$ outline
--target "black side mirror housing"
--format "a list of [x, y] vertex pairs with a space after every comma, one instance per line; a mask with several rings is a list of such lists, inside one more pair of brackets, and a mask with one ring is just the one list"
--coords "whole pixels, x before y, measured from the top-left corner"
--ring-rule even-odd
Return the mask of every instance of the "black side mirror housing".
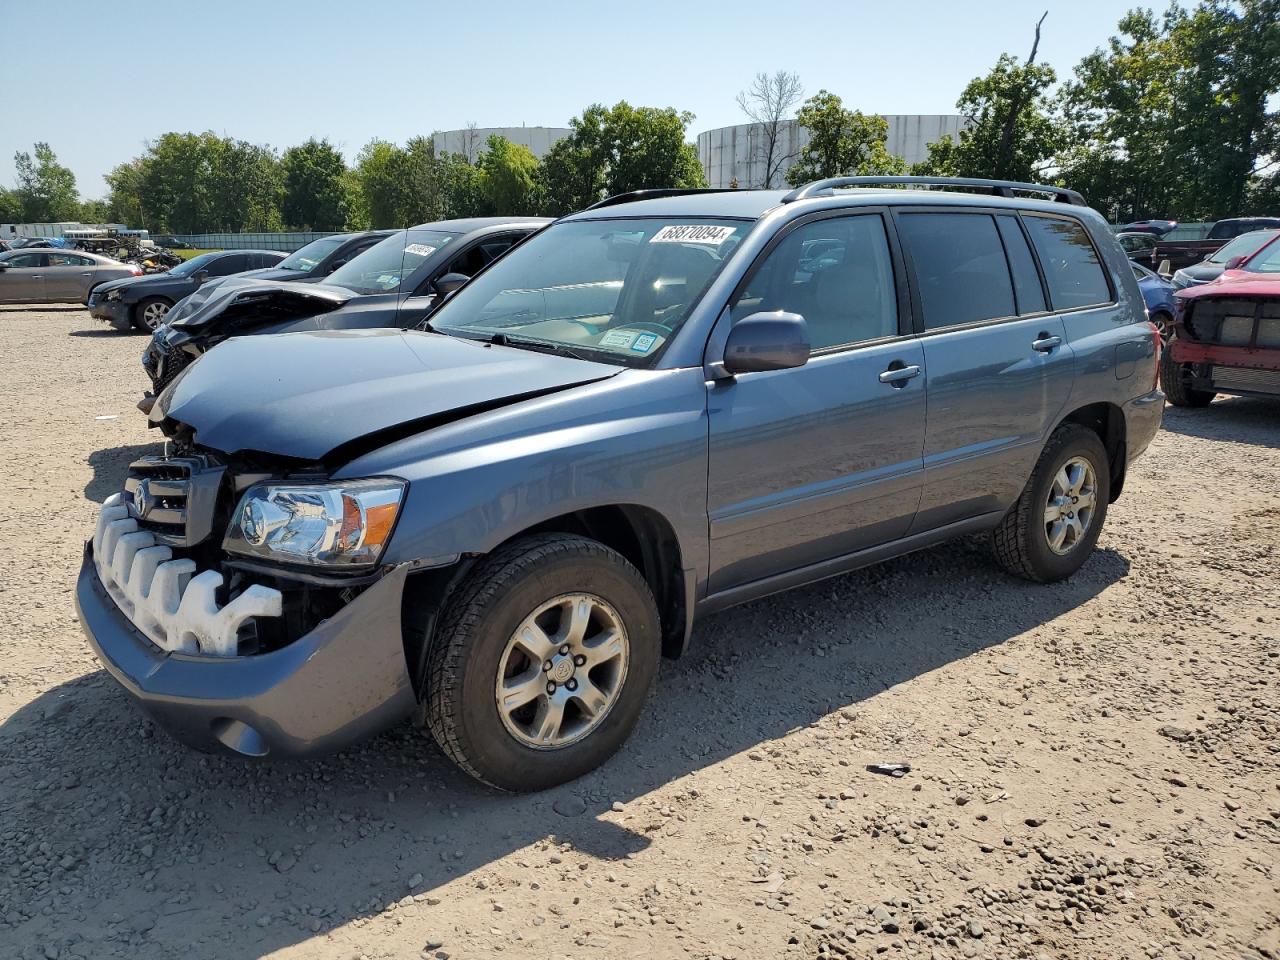
[[800, 314], [782, 311], [752, 314], [738, 321], [731, 330], [724, 351], [723, 370], [729, 375], [794, 368], [804, 365], [809, 359], [811, 347], [806, 321]]
[[471, 279], [466, 275], [454, 272], [450, 272], [436, 279], [433, 284], [435, 292], [442, 297], [449, 297]]
[[1233, 270], [1239, 268], [1249, 257], [1238, 255], [1230, 258], [1224, 263], [1224, 270]]
[[193, 274], [193, 280], [198, 284], [202, 284], [209, 279], [209, 270], [200, 270]]

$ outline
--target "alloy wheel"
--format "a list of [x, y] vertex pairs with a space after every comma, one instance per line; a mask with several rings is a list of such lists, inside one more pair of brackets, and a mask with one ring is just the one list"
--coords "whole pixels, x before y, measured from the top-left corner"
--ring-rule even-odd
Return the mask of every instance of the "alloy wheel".
[[149, 331], [154, 332], [163, 322], [165, 316], [170, 308], [167, 304], [159, 302], [154, 302], [146, 305], [143, 310], [142, 315], [143, 322]]
[[1096, 477], [1093, 465], [1084, 457], [1072, 457], [1061, 467], [1055, 476], [1046, 501], [1043, 517], [1045, 533], [1050, 549], [1058, 555], [1067, 555], [1084, 539], [1093, 519], [1096, 502]]
[[509, 639], [499, 664], [495, 695], [497, 710], [508, 732], [525, 746], [541, 749], [561, 748], [583, 739], [600, 725], [616, 702], [625, 682], [629, 655], [629, 640], [620, 616], [605, 600], [590, 594], [578, 593], [559, 596], [539, 606], [523, 620]]

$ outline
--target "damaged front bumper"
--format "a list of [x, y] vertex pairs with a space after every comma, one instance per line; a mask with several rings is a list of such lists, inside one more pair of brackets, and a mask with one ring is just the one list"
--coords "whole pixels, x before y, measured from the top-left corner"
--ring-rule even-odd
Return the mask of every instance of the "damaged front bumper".
[[93, 318], [107, 322], [119, 331], [126, 332], [132, 329], [132, 305], [126, 303], [121, 299], [108, 300], [103, 297], [99, 299], [92, 295], [87, 304], [90, 314]]
[[[104, 666], [154, 720], [177, 739], [197, 749], [255, 757], [291, 758], [331, 752], [384, 730], [410, 716], [417, 703], [405, 661], [401, 622], [402, 597], [408, 567], [393, 568], [339, 611], [290, 644], [271, 652], [247, 656], [217, 656], [163, 649], [127, 616], [117, 599], [129, 606], [130, 600], [117, 589], [109, 589], [95, 561], [95, 541], [88, 542], [76, 589], [76, 610], [91, 645]], [[233, 604], [218, 610], [210, 599], [207, 610], [195, 614], [196, 625], [212, 623]], [[179, 608], [200, 576], [181, 583]], [[256, 602], [270, 608], [270, 596], [259, 596]]]

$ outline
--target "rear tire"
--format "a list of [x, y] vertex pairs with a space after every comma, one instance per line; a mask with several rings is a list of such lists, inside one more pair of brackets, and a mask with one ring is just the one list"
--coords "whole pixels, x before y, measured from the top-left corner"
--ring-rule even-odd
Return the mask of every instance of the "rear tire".
[[478, 780], [507, 791], [538, 791], [572, 780], [594, 769], [616, 752], [634, 728], [658, 669], [660, 650], [659, 617], [653, 595], [641, 574], [622, 556], [597, 541], [568, 534], [544, 534], [524, 538], [496, 551], [475, 568], [447, 604], [428, 659], [424, 714], [434, 738], [451, 760]]
[[1023, 492], [992, 533], [991, 540], [995, 558], [1008, 572], [1034, 582], [1045, 583], [1064, 579], [1079, 569], [1092, 553], [1105, 519], [1109, 500], [1110, 461], [1097, 433], [1079, 424], [1063, 424], [1050, 437]]
[[139, 330], [145, 333], [151, 333], [164, 322], [164, 317], [172, 305], [167, 299], [156, 297], [151, 297], [140, 301], [134, 308], [132, 315], [133, 325]]
[[1208, 406], [1217, 393], [1197, 389], [1191, 386], [1192, 364], [1178, 363], [1172, 359], [1171, 351], [1167, 346], [1160, 358], [1160, 385], [1170, 403], [1178, 407], [1201, 408]]

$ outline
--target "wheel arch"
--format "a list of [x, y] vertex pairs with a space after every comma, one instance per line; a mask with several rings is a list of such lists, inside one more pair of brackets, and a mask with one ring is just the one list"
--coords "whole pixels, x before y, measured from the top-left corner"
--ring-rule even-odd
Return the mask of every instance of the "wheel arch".
[[[638, 504], [610, 504], [575, 510], [534, 523], [493, 546], [494, 551], [518, 539], [540, 533], [568, 533], [589, 537], [616, 551], [638, 569], [653, 592], [658, 609], [662, 633], [662, 655], [668, 658], [678, 658], [687, 648], [694, 600], [691, 579], [687, 577], [680, 542], [670, 522], [657, 510]], [[402, 609], [402, 628], [406, 660], [418, 699], [422, 699], [428, 651], [442, 610], [452, 593], [465, 579], [482, 555], [467, 555], [452, 565], [412, 573], [406, 584]]]
[[1110, 467], [1110, 488], [1109, 502], [1115, 502], [1123, 489], [1127, 465], [1127, 425], [1123, 411], [1118, 405], [1108, 402], [1098, 402], [1080, 407], [1065, 415], [1057, 426], [1069, 423], [1079, 424], [1093, 430], [1099, 437], [1107, 453]]

